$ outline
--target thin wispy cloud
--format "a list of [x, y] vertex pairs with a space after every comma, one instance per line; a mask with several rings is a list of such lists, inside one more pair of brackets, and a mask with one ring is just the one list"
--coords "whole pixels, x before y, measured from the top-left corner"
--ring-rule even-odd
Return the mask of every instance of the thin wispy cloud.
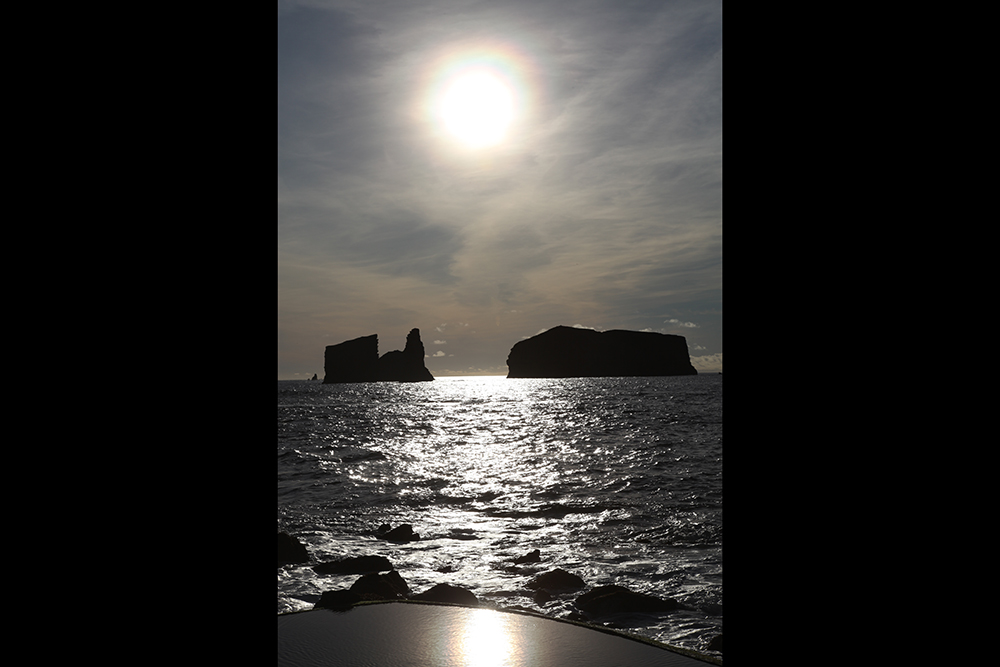
[[[279, 4], [278, 155], [279, 378], [315, 372], [324, 346], [369, 333], [398, 338], [414, 327], [446, 334], [458, 367], [501, 368], [514, 342], [556, 325], [586, 322], [590, 328], [678, 329], [713, 354], [721, 352], [721, 3], [697, 1], [620, 3], [616, 1], [373, 2], [312, 0]], [[500, 143], [476, 150], [461, 145], [429, 111], [446, 73], [467, 63], [490, 63], [508, 85], [517, 113]]]

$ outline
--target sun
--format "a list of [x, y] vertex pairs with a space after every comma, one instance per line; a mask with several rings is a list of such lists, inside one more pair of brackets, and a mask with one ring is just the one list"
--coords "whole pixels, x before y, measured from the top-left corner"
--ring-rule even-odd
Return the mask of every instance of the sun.
[[486, 69], [471, 69], [457, 74], [444, 89], [437, 105], [439, 117], [445, 129], [460, 142], [472, 148], [483, 148], [499, 144], [505, 137], [514, 117], [514, 96], [508, 85], [499, 77]]

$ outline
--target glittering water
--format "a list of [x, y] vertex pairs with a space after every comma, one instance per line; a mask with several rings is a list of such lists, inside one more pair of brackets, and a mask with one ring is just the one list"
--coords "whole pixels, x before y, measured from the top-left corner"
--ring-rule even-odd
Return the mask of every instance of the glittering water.
[[[278, 381], [278, 527], [306, 544], [314, 562], [366, 554], [387, 556], [415, 593], [442, 582], [467, 588], [489, 605], [517, 606], [560, 618], [573, 612], [573, 593], [539, 604], [523, 586], [535, 574], [559, 567], [581, 576], [589, 586], [618, 584], [639, 592], [677, 599], [686, 609], [666, 615], [632, 615], [614, 620], [630, 632], [701, 651], [722, 629], [722, 375], [645, 378], [511, 379], [500, 377], [439, 378], [433, 382], [330, 385], [300, 381]], [[278, 570], [278, 612], [311, 609], [323, 591], [349, 587], [358, 576], [320, 576], [305, 565], [288, 565]], [[422, 540], [397, 545], [374, 537], [380, 525], [410, 523]], [[513, 559], [539, 548], [543, 562], [515, 565]]]

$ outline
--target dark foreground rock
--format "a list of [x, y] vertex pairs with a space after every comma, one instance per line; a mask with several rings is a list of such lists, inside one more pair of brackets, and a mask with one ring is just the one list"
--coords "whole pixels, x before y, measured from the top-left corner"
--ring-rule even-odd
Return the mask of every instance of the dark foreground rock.
[[279, 567], [286, 564], [295, 563], [304, 563], [309, 562], [310, 558], [305, 546], [300, 543], [295, 537], [283, 532], [278, 532], [278, 554], [277, 558]]
[[543, 590], [551, 593], [555, 593], [576, 590], [586, 587], [586, 584], [582, 578], [559, 568], [540, 574], [531, 579], [525, 586], [532, 590]]
[[466, 589], [446, 584], [437, 584], [425, 592], [411, 597], [410, 599], [455, 604], [469, 606], [479, 606], [479, 600], [472, 592]]
[[602, 332], [563, 326], [558, 326], [513, 345], [507, 360], [509, 378], [623, 377], [652, 376], [696, 375], [698, 371], [691, 365], [686, 339], [682, 336], [649, 332], [614, 330]]
[[347, 590], [324, 591], [320, 599], [315, 605], [315, 609], [323, 608], [341, 611], [349, 609], [356, 603], [362, 600], [361, 595], [353, 591]]
[[596, 618], [623, 613], [656, 613], [671, 612], [681, 608], [678, 602], [670, 598], [660, 598], [653, 596], [634, 592], [620, 586], [611, 585], [598, 587], [576, 598], [575, 605], [590, 616]]
[[393, 566], [388, 559], [382, 556], [358, 556], [317, 564], [312, 569], [318, 574], [364, 574], [381, 572], [393, 570]]
[[324, 384], [385, 381], [418, 382], [435, 380], [424, 364], [424, 349], [419, 333], [419, 329], [414, 328], [408, 333], [404, 350], [395, 350], [378, 357], [378, 335], [374, 334], [326, 347], [324, 358]]
[[391, 571], [385, 574], [367, 574], [358, 579], [351, 587], [350, 591], [357, 594], [364, 600], [393, 600], [407, 597], [410, 593], [409, 587], [399, 573], [395, 571]]
[[707, 647], [708, 650], [723, 652], [723, 635], [720, 634], [713, 638], [710, 642]]

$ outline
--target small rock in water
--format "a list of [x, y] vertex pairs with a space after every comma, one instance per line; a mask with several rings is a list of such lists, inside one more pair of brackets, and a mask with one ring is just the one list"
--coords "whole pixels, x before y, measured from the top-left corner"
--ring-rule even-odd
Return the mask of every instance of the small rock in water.
[[554, 569], [536, 576], [526, 584], [527, 588], [534, 590], [542, 589], [551, 592], [567, 591], [580, 589], [585, 587], [586, 583], [580, 577], [559, 568]]
[[602, 617], [620, 613], [651, 613], [675, 611], [680, 608], [680, 603], [670, 598], [660, 598], [653, 596], [634, 592], [620, 586], [611, 585], [598, 587], [576, 598], [575, 605], [580, 609], [593, 617]]
[[438, 584], [423, 593], [411, 597], [411, 599], [416, 600], [439, 602], [471, 606], [479, 606], [479, 599], [470, 591], [460, 587], [451, 586], [447, 584]]
[[394, 570], [384, 574], [367, 574], [358, 579], [351, 587], [350, 591], [359, 594], [363, 600], [392, 600], [406, 597], [410, 592], [408, 586], [399, 573]]
[[516, 564], [528, 563], [533, 562], [540, 562], [540, 549], [535, 549], [535, 550], [517, 558], [513, 562]]
[[304, 545], [299, 542], [297, 538], [288, 534], [283, 532], [278, 532], [278, 566], [290, 563], [302, 563], [309, 562], [309, 555]]
[[[412, 525], [408, 524], [403, 524], [395, 528], [387, 531], [380, 531], [379, 537], [388, 541], [403, 542], [416, 541], [420, 539], [420, 535], [413, 531]], [[384, 529], [389, 526], [383, 526]]]

